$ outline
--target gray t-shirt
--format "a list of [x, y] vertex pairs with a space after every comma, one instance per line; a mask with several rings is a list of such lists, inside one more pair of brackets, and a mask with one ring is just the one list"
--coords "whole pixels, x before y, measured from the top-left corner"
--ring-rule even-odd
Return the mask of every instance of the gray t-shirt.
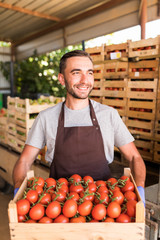
[[[116, 109], [113, 108], [106, 105], [101, 104], [95, 101], [91, 100], [101, 131], [104, 145], [104, 149], [106, 158], [109, 164], [113, 161], [114, 155], [114, 146], [119, 147], [134, 141], [134, 139], [120, 117]], [[54, 154], [55, 144], [56, 137], [57, 133], [58, 120], [61, 109], [62, 103], [60, 103], [55, 106], [47, 109], [43, 111], [41, 111], [35, 120], [26, 140], [26, 144], [33, 146], [37, 148], [42, 149], [46, 144], [47, 148], [47, 152], [45, 158], [47, 162], [52, 162]], [[64, 106], [65, 127], [84, 126], [92, 126], [92, 122], [90, 116], [89, 106], [86, 107], [80, 110], [72, 110]], [[62, 150], [63, 152], [63, 145]]]

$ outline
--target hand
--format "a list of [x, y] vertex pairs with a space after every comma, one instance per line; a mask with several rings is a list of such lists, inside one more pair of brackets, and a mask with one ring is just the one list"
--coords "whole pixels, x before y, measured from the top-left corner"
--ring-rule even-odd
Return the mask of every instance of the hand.
[[18, 192], [19, 188], [15, 188], [14, 191], [14, 198], [17, 192]]
[[137, 188], [139, 192], [141, 198], [144, 204], [145, 207], [145, 192], [143, 187], [142, 186], [138, 186]]

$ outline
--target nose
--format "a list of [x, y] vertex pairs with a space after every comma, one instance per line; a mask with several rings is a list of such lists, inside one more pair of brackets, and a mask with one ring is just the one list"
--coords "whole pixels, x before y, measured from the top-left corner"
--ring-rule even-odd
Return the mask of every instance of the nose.
[[82, 83], [86, 83], [88, 78], [87, 75], [88, 74], [82, 73], [80, 82]]

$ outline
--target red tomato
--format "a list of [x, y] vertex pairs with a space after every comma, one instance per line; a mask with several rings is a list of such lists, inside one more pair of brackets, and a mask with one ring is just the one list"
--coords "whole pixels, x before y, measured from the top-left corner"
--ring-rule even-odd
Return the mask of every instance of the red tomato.
[[59, 216], [61, 212], [61, 206], [59, 202], [58, 201], [54, 201], [50, 203], [49, 204], [46, 209], [46, 215], [50, 218], [55, 218]]
[[30, 219], [26, 221], [24, 222], [26, 223], [36, 223], [37, 221]]
[[107, 205], [109, 201], [109, 197], [107, 193], [103, 192], [99, 192], [101, 193], [95, 195], [95, 197], [94, 201], [96, 204], [100, 203], [104, 203], [102, 204]]
[[43, 188], [44, 186], [45, 180], [41, 177], [33, 177], [29, 179], [27, 183], [28, 186], [31, 187], [35, 187], [33, 186], [37, 185]]
[[81, 184], [77, 185], [71, 184], [69, 188], [70, 193], [71, 192], [75, 192], [79, 193], [83, 191], [84, 189], [82, 185]]
[[90, 183], [94, 183], [94, 179], [90, 176], [84, 176], [83, 179], [84, 183], [86, 184]]
[[119, 217], [116, 218], [116, 222], [122, 223], [126, 223], [131, 222], [131, 218], [126, 214], [125, 213], [121, 213], [119, 216]]
[[134, 184], [131, 182], [126, 182], [125, 186], [121, 188], [121, 190], [123, 193], [127, 191], [134, 191], [135, 187], [134, 189]]
[[61, 202], [65, 201], [66, 197], [66, 193], [64, 191], [60, 190], [58, 191], [53, 193], [52, 196], [52, 200], [55, 201], [55, 200], [59, 202]]
[[90, 214], [92, 209], [93, 203], [90, 201], [84, 201], [83, 203], [78, 206], [78, 211], [81, 216], [86, 216]]
[[26, 195], [26, 199], [28, 199], [30, 203], [34, 203], [37, 202], [38, 198], [38, 192], [36, 190], [32, 190], [32, 189], [28, 191]]
[[124, 175], [120, 177], [121, 180], [125, 180], [125, 182], [131, 181], [129, 180], [131, 179], [127, 176]]
[[96, 192], [97, 188], [97, 185], [94, 183], [89, 183], [87, 189], [86, 187], [85, 191], [88, 190], [90, 191], [88, 192]]
[[76, 192], [70, 192], [68, 196], [70, 197], [68, 198], [73, 197], [71, 199], [77, 202], [78, 202], [78, 201], [80, 197], [78, 193]]
[[59, 178], [57, 181], [57, 183], [62, 184], [66, 184], [68, 186], [69, 183], [68, 182], [66, 178]]
[[107, 215], [112, 218], [116, 218], [120, 215], [121, 211], [121, 207], [120, 206], [117, 202], [114, 201], [110, 203], [109, 204], [107, 208]]
[[63, 209], [62, 207], [62, 211], [64, 215], [65, 216], [69, 218], [70, 218], [74, 217], [77, 211], [77, 204], [74, 200], [70, 199], [68, 200], [64, 203]]
[[135, 217], [136, 211], [136, 207], [137, 201], [135, 200], [130, 200], [126, 203], [127, 211], [128, 212], [126, 212], [128, 216], [133, 217]]
[[63, 184], [57, 188], [59, 189], [57, 190], [60, 190], [66, 193], [70, 192], [69, 191], [68, 185], [67, 184]]
[[124, 200], [124, 196], [122, 192], [118, 190], [116, 191], [114, 191], [112, 197], [112, 199], [116, 198], [114, 201], [120, 204], [118, 205], [121, 205], [122, 204]]
[[29, 215], [31, 219], [35, 220], [39, 220], [43, 217], [45, 213], [45, 209], [43, 205], [39, 203], [38, 203], [32, 207], [29, 212]]
[[116, 184], [118, 184], [118, 182], [116, 178], [109, 178], [106, 182], [106, 183], [108, 186]]
[[33, 188], [37, 191], [38, 195], [39, 195], [43, 193], [43, 188], [41, 186], [37, 185]]
[[106, 185], [105, 181], [101, 180], [97, 180], [96, 182], [96, 186], [106, 186]]
[[48, 178], [44, 181], [46, 182], [46, 187], [51, 189], [55, 189], [56, 187], [56, 180], [53, 178]]
[[18, 222], [25, 222], [26, 218], [25, 215], [18, 215]]
[[105, 186], [100, 186], [97, 191], [99, 193], [104, 192], [108, 194], [109, 191], [107, 187]]
[[56, 223], [68, 223], [69, 222], [69, 218], [66, 217], [62, 214], [60, 215], [56, 218], [55, 218], [53, 222]]
[[41, 204], [48, 205], [51, 201], [51, 194], [46, 192], [44, 193], [43, 194], [40, 198], [41, 198], [40, 202]]
[[124, 193], [124, 197], [125, 197], [127, 201], [132, 200], [137, 200], [137, 197], [135, 192], [131, 191], [127, 191]]
[[95, 205], [91, 213], [92, 217], [96, 220], [102, 220], [106, 215], [106, 211], [107, 213], [106, 208], [104, 204], [98, 204], [96, 205]]
[[86, 221], [85, 217], [81, 216], [77, 216], [79, 217], [75, 217], [70, 219], [70, 223], [85, 223]]
[[52, 223], [54, 221], [50, 218], [45, 216], [41, 218], [38, 222], [39, 223]]
[[107, 217], [106, 218], [104, 221], [105, 222], [115, 222], [115, 220], [113, 218]]
[[82, 177], [81, 176], [77, 174], [73, 174], [69, 179], [69, 182], [73, 184], [74, 183], [76, 182], [77, 183], [82, 181]]
[[18, 215], [25, 215], [29, 212], [30, 206], [30, 202], [26, 199], [21, 199], [16, 202], [17, 207], [17, 211]]
[[86, 191], [88, 192], [82, 191], [84, 192], [80, 192], [80, 197], [83, 198], [83, 201], [88, 201], [86, 200], [93, 201], [94, 200], [94, 196], [95, 197], [93, 192], [90, 192]]

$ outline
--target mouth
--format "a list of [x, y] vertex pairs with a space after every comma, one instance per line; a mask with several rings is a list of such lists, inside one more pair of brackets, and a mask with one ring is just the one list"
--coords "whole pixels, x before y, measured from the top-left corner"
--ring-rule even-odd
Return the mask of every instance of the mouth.
[[88, 91], [89, 88], [90, 90], [90, 86], [88, 85], [77, 85], [76, 88], [80, 91]]

